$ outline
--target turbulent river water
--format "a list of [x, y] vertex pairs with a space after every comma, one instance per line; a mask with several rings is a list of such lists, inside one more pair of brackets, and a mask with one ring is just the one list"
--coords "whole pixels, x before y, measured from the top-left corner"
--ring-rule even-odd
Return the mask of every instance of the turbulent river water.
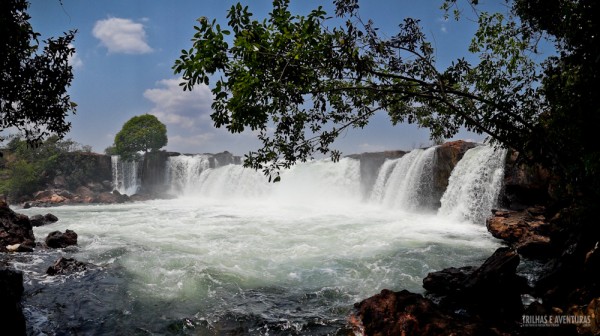
[[[264, 335], [302, 335], [349, 334], [347, 320], [355, 303], [384, 289], [422, 291], [421, 282], [426, 273], [447, 267], [480, 264], [498, 245], [481, 224], [460, 216], [406, 210], [359, 195], [358, 161], [344, 159], [341, 163], [317, 162], [294, 168], [278, 186], [269, 186], [261, 175], [232, 165], [215, 169], [196, 170], [198, 177], [185, 182], [189, 176], [180, 172], [195, 162], [172, 162], [171, 181], [180, 191], [180, 198], [115, 205], [66, 206], [50, 209], [61, 220], [53, 225], [35, 228], [34, 233], [40, 239], [52, 231], [71, 229], [79, 235], [79, 246], [55, 251], [40, 251], [15, 257], [12, 264], [25, 272], [26, 288], [24, 306], [30, 333], [52, 335], [74, 334], [85, 335], [211, 335], [215, 334]], [[67, 276], [46, 276], [45, 271], [61, 255], [96, 265], [87, 271]], [[16, 210], [27, 215], [46, 213], [47, 209]], [[388, 200], [387, 193], [379, 190], [379, 199]], [[475, 183], [494, 185], [479, 178]]]

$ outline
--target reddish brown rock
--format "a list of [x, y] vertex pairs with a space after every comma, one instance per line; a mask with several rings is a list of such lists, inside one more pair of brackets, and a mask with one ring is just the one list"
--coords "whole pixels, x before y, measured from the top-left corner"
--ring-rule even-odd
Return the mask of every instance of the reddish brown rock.
[[504, 335], [498, 331], [486, 326], [480, 321], [457, 315], [441, 310], [436, 304], [420, 295], [405, 291], [395, 292], [383, 289], [381, 293], [355, 304], [356, 312], [354, 316], [349, 319], [354, 331], [362, 332], [366, 335], [390, 336], [449, 335]]
[[551, 257], [554, 252], [552, 243], [549, 236], [550, 226], [543, 213], [544, 211], [543, 207], [534, 207], [519, 211], [505, 210], [493, 210], [493, 216], [486, 221], [487, 230], [495, 237], [506, 241], [510, 246], [514, 248], [524, 257], [536, 259], [545, 259]]

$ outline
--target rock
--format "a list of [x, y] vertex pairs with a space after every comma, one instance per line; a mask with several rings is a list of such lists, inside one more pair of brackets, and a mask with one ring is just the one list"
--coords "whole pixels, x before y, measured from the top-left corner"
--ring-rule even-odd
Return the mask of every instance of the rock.
[[108, 204], [117, 203], [118, 199], [118, 197], [114, 194], [110, 192], [102, 192], [95, 197], [94, 202], [97, 203], [101, 203]]
[[35, 247], [35, 239], [30, 221], [28, 217], [24, 215], [18, 214], [11, 210], [4, 201], [0, 201], [0, 252], [4, 252], [8, 250], [5, 248], [9, 245], [21, 244], [23, 249], [26, 247], [31, 248]]
[[444, 296], [463, 287], [465, 282], [471, 274], [475, 271], [476, 267], [468, 266], [466, 267], [457, 268], [453, 267], [447, 268], [441, 271], [429, 273], [423, 280], [423, 286], [426, 290], [439, 296], [442, 295]]
[[94, 192], [88, 188], [84, 186], [79, 186], [75, 191], [75, 193], [86, 203], [90, 203], [84, 201], [87, 200], [92, 201], [95, 196]]
[[87, 269], [89, 264], [82, 262], [76, 260], [72, 258], [65, 258], [61, 257], [51, 266], [47, 269], [46, 274], [51, 276], [60, 275], [67, 275], [72, 273], [79, 272], [83, 271]]
[[418, 294], [411, 293], [405, 290], [397, 292], [382, 289], [381, 293], [355, 304], [356, 314], [349, 320], [356, 334], [385, 336], [392, 335], [418, 336], [423, 335], [431, 336], [440, 335], [501, 335], [501, 333], [486, 326], [479, 321], [447, 312], [442, 310], [430, 300]]
[[505, 165], [504, 188], [501, 198], [501, 203], [506, 206], [513, 209], [522, 209], [528, 206], [536, 204], [543, 204], [552, 198], [550, 191], [552, 184], [553, 178], [550, 173], [539, 165], [529, 164], [520, 161], [518, 152], [510, 151], [507, 157]]
[[478, 268], [463, 268], [459, 269], [453, 268], [431, 273], [423, 280], [424, 287], [428, 290], [428, 295], [439, 300], [441, 306], [451, 311], [458, 310], [466, 310], [470, 315], [478, 316], [483, 319], [509, 325], [520, 318], [523, 308], [520, 294], [528, 291], [527, 281], [515, 273], [520, 261], [519, 255], [511, 248], [500, 248]]
[[24, 291], [23, 284], [23, 276], [22, 272], [6, 268], [0, 267], [0, 327], [3, 335], [26, 335], [26, 324], [21, 305], [21, 299]]
[[49, 223], [53, 223], [58, 221], [58, 217], [50, 213], [49, 213], [45, 215], [44, 216], [45, 221]]
[[359, 160], [360, 166], [361, 193], [364, 195], [368, 195], [370, 193], [377, 178], [379, 170], [386, 160], [390, 160], [397, 159], [405, 155], [408, 152], [402, 151], [383, 151], [381, 152], [370, 152], [359, 154], [348, 155], [347, 157]]
[[58, 218], [54, 215], [49, 213], [45, 215], [42, 215], [38, 214], [29, 217], [31, 224], [33, 227], [37, 227], [49, 224], [58, 221]]
[[554, 247], [549, 236], [551, 230], [550, 225], [546, 220], [543, 207], [534, 207], [519, 211], [507, 210], [493, 210], [493, 216], [487, 219], [486, 224], [488, 231], [496, 238], [504, 240], [512, 247], [516, 249], [518, 253], [527, 258], [536, 259], [546, 259], [552, 256], [554, 252]]
[[48, 234], [45, 241], [47, 246], [51, 248], [62, 248], [73, 245], [77, 245], [77, 234], [73, 231], [67, 229], [64, 234], [59, 231], [54, 231]]
[[478, 145], [475, 143], [459, 140], [457, 141], [447, 142], [437, 147], [435, 152], [432, 176], [433, 187], [432, 194], [432, 203], [430, 206], [437, 209], [441, 205], [440, 200], [448, 185], [448, 181], [452, 171], [456, 165], [468, 150]]

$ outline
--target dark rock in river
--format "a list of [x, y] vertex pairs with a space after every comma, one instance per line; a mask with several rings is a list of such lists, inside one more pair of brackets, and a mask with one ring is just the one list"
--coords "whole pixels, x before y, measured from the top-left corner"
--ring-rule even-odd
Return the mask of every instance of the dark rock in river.
[[77, 234], [73, 231], [67, 229], [64, 234], [59, 231], [54, 231], [48, 234], [45, 241], [47, 246], [51, 248], [63, 248], [68, 246], [77, 245]]
[[33, 227], [37, 227], [49, 224], [58, 221], [58, 218], [54, 215], [49, 213], [45, 215], [39, 215], [41, 214], [31, 216], [29, 217], [31, 224]]
[[502, 335], [498, 331], [486, 327], [481, 323], [473, 319], [444, 311], [430, 300], [418, 294], [411, 293], [405, 290], [397, 292], [382, 289], [381, 293], [355, 304], [356, 315], [350, 318], [350, 322], [357, 334], [385, 336], [399, 335], [414, 336], [425, 335], [429, 336], [442, 335]]
[[26, 215], [18, 214], [11, 210], [4, 201], [0, 201], [0, 252], [7, 252], [7, 246], [16, 245], [22, 246], [24, 248], [31, 248], [35, 247], [35, 239], [30, 220]]
[[54, 264], [47, 269], [46, 274], [53, 276], [58, 275], [65, 275], [77, 272], [80, 272], [88, 269], [89, 264], [82, 262], [76, 260], [72, 258], [65, 258], [61, 257], [61, 258], [57, 260]]
[[0, 332], [3, 335], [26, 335], [26, 324], [21, 305], [21, 298], [24, 290], [23, 283], [23, 276], [22, 272], [6, 268], [0, 267]]
[[512, 248], [500, 248], [478, 268], [453, 268], [431, 273], [422, 281], [430, 296], [439, 299], [440, 306], [450, 311], [465, 310], [470, 316], [477, 316], [487, 321], [493, 321], [502, 324], [518, 320], [523, 310], [520, 294], [527, 292], [528, 288], [526, 280], [515, 273], [520, 261], [519, 255]]

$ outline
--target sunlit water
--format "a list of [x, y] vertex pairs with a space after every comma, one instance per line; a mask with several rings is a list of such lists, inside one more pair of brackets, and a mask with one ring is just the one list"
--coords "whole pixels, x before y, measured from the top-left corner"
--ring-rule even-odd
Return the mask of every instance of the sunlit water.
[[[384, 289], [422, 291], [422, 279], [429, 272], [452, 266], [480, 264], [497, 246], [483, 225], [452, 221], [442, 217], [395, 211], [357, 202], [318, 207], [313, 204], [244, 199], [220, 199], [196, 197], [118, 205], [67, 206], [58, 208], [17, 210], [28, 215], [52, 211], [61, 221], [33, 230], [40, 241], [51, 231], [70, 229], [79, 233], [78, 248], [22, 254], [13, 260], [15, 266], [26, 273], [25, 307], [30, 331], [34, 334], [58, 335], [63, 334], [120, 335], [180, 334], [201, 335], [224, 334], [301, 335], [347, 334], [347, 317], [355, 303]], [[44, 275], [45, 270], [60, 256], [69, 256], [99, 266], [80, 274], [52, 277]]]

